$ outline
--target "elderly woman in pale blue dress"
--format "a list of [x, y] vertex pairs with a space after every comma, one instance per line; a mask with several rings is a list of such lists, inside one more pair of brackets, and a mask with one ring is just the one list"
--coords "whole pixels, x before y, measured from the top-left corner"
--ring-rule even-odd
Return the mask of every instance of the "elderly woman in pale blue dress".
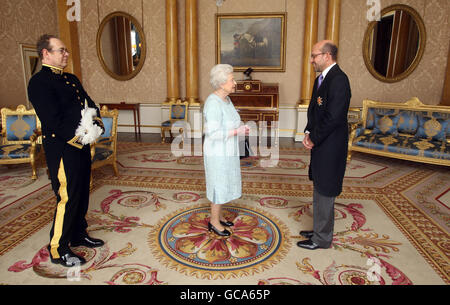
[[215, 91], [207, 97], [204, 105], [203, 114], [205, 121], [205, 138], [203, 147], [206, 187], [207, 198], [211, 201], [211, 215], [208, 229], [221, 236], [229, 236], [230, 232], [226, 228], [234, 225], [231, 221], [227, 221], [222, 214], [222, 205], [240, 197], [242, 192], [239, 151], [239, 145], [238, 136], [243, 136], [249, 134], [249, 128], [241, 123], [240, 117], [233, 105], [228, 95], [235, 91], [236, 83], [233, 76], [233, 70], [232, 66], [225, 64], [220, 64], [213, 67], [210, 73], [210, 83]]

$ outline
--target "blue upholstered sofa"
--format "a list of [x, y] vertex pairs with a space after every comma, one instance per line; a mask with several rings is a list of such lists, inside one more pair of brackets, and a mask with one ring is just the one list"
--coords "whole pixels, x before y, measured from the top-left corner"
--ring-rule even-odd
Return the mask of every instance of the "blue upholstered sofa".
[[350, 161], [353, 151], [368, 153], [389, 157], [441, 165], [450, 166], [450, 106], [435, 106], [422, 104], [418, 98], [413, 98], [405, 103], [387, 103], [368, 100], [363, 100], [362, 120], [352, 125], [350, 131], [348, 159]]

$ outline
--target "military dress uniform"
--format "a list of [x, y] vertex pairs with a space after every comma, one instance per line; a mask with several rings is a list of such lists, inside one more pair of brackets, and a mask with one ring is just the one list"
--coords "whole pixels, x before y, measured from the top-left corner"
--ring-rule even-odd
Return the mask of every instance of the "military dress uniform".
[[91, 167], [91, 157], [89, 145], [82, 145], [75, 133], [81, 118], [81, 110], [85, 108], [85, 103], [88, 107], [97, 109], [97, 117], [93, 122], [103, 128], [99, 110], [83, 88], [79, 80], [74, 74], [64, 73], [62, 69], [43, 64], [42, 69], [31, 78], [28, 87], [28, 96], [41, 122], [42, 128], [42, 139], [53, 190], [57, 198], [57, 205], [52, 227], [50, 233], [50, 253], [52, 259], [59, 259], [61, 255], [70, 251], [69, 245], [81, 240], [87, 236], [87, 223], [85, 217], [88, 209]]

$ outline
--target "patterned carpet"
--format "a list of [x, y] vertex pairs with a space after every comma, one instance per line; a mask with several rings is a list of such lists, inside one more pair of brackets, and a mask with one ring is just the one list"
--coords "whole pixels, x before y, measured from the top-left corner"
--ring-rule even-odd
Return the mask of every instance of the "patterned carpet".
[[338, 285], [363, 285], [450, 284], [450, 212], [450, 172], [447, 168], [359, 154], [348, 164], [343, 193], [337, 198], [335, 208], [335, 234], [332, 248], [311, 251], [298, 248], [295, 244], [302, 239], [298, 231], [312, 228], [312, 184], [307, 177], [308, 152], [300, 148], [280, 148], [279, 162], [271, 167], [262, 167], [265, 158], [251, 158], [242, 162], [243, 197], [226, 205], [227, 219], [236, 223], [229, 238], [221, 238], [208, 232], [209, 203], [206, 197], [202, 156], [176, 157], [170, 153], [170, 144], [132, 143], [119, 143], [119, 176], [115, 177], [110, 166], [95, 170], [88, 218], [90, 234], [106, 241], [105, 246], [95, 249], [81, 247], [73, 248], [74, 252], [84, 256], [88, 262], [80, 268], [66, 268], [50, 263], [46, 245], [56, 202], [44, 169], [40, 168], [38, 181], [29, 180], [29, 167], [0, 167], [0, 284], [155, 284], [182, 285], [188, 284], [269, 285], [289, 284]]

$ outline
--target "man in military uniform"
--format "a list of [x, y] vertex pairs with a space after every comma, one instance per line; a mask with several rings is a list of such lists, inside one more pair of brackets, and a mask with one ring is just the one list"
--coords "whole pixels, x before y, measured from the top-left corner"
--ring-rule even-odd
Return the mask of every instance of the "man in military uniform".
[[51, 260], [54, 263], [69, 267], [86, 263], [84, 258], [73, 253], [69, 247], [83, 246], [92, 247], [98, 247], [104, 244], [103, 240], [91, 238], [86, 231], [88, 226], [85, 217], [88, 209], [89, 199], [91, 161], [90, 145], [83, 145], [79, 136], [75, 135], [81, 119], [81, 110], [85, 108], [86, 102], [88, 107], [96, 109], [97, 115], [93, 122], [104, 130], [99, 110], [83, 88], [78, 78], [74, 75], [63, 71], [67, 65], [69, 52], [63, 42], [55, 36], [49, 35], [42, 35], [37, 44], [37, 50], [42, 61], [42, 70], [34, 75], [29, 82], [28, 89], [29, 98], [41, 122], [43, 143], [52, 186], [57, 198], [57, 205], [52, 227], [50, 233], [50, 243], [48, 247]]

